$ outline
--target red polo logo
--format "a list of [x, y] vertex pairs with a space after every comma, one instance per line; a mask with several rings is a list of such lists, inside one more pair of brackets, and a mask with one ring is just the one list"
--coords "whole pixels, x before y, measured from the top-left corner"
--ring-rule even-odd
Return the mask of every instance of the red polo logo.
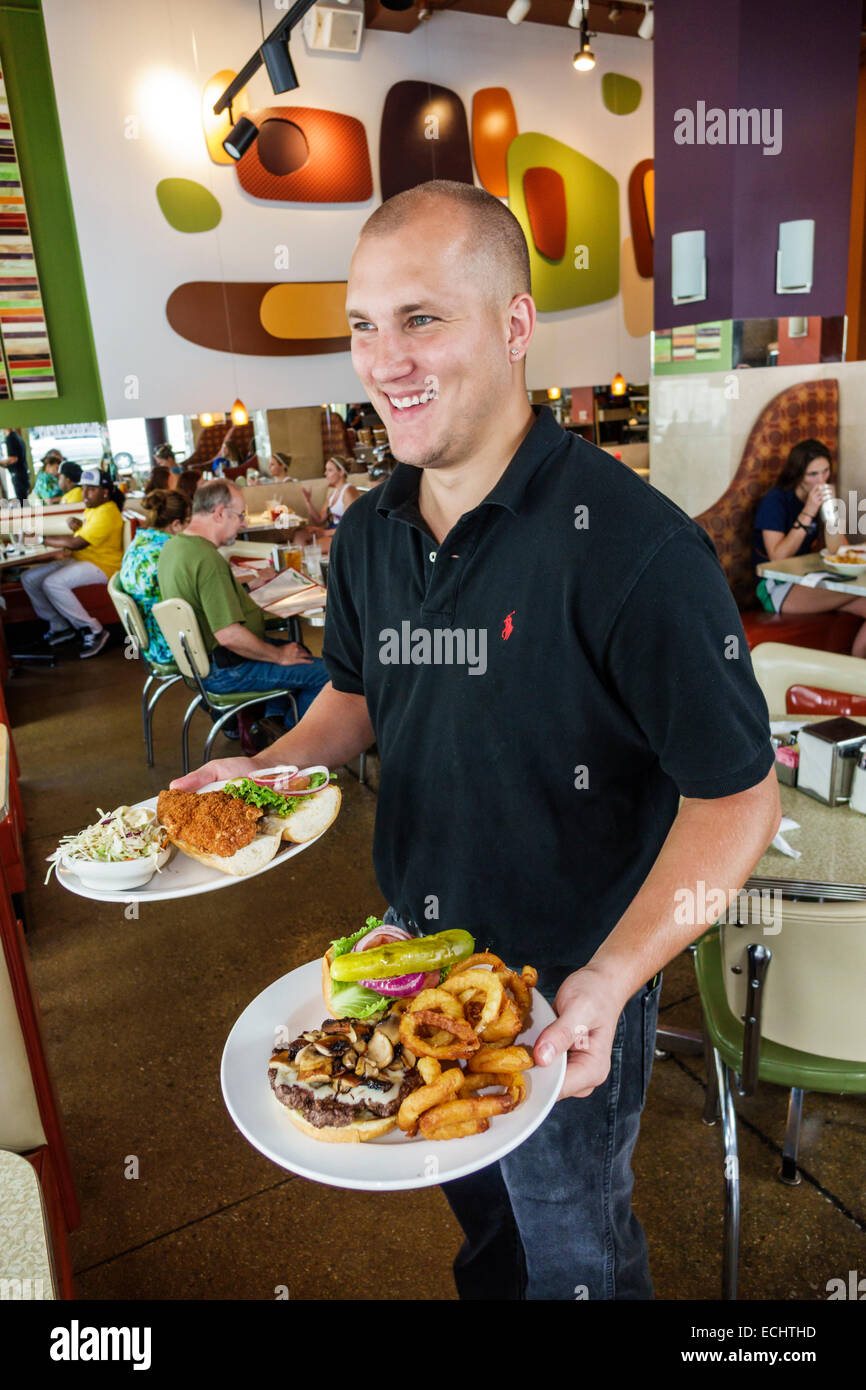
[[512, 620], [513, 615], [517, 610], [512, 610], [505, 618], [502, 633], [501, 632], [502, 639], [507, 641], [513, 630], [514, 626]]

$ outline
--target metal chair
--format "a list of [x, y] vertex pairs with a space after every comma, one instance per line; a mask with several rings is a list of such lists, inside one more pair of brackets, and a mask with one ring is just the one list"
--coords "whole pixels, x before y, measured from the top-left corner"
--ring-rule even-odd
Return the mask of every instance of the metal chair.
[[767, 933], [761, 904], [752, 898], [727, 915], [748, 917], [746, 922], [726, 920], [710, 929], [695, 946], [695, 965], [703, 1011], [708, 1085], [704, 1121], [713, 1125], [721, 1115], [725, 1156], [725, 1224], [722, 1297], [732, 1300], [737, 1298], [740, 1210], [736, 1117], [732, 1079], [740, 1096], [753, 1095], [760, 1080], [791, 1088], [780, 1180], [793, 1186], [800, 1182], [797, 1166], [803, 1100], [806, 1092], [866, 1094], [866, 1027], [862, 1007], [862, 979], [866, 964], [866, 902], [824, 903], [785, 901], [781, 910], [777, 899], [771, 933]]
[[182, 732], [183, 773], [189, 773], [189, 727], [196, 709], [202, 709], [214, 722], [205, 744], [204, 761], [209, 759], [216, 736], [228, 719], [246, 709], [274, 698], [287, 697], [293, 709], [295, 724], [298, 719], [297, 704], [290, 690], [280, 687], [260, 691], [223, 694], [208, 691], [203, 683], [210, 671], [210, 661], [194, 611], [185, 600], [174, 598], [162, 600], [154, 606], [153, 615], [171, 651], [183, 680], [196, 694], [186, 711]]
[[147, 674], [142, 693], [142, 717], [147, 766], [153, 766], [152, 718], [155, 707], [165, 690], [182, 679], [175, 662], [166, 663], [150, 659], [147, 654], [150, 640], [139, 606], [120, 586], [119, 573], [109, 579], [108, 592], [126, 633], [144, 664]]

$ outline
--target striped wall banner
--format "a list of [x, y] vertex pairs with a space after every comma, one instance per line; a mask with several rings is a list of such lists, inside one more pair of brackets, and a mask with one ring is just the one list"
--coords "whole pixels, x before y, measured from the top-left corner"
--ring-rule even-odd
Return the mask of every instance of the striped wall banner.
[[0, 62], [0, 336], [4, 358], [0, 365], [0, 399], [26, 399], [56, 397], [58, 392], [47, 327], [14, 139], [2, 67]]

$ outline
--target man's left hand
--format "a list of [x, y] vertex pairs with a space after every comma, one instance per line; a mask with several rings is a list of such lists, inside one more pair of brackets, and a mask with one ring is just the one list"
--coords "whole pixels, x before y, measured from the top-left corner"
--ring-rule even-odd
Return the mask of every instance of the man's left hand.
[[249, 582], [248, 587], [248, 591], [250, 592], [261, 587], [276, 577], [277, 572], [272, 566], [265, 566], [258, 570], [255, 579]]
[[541, 1033], [534, 1046], [534, 1057], [537, 1065], [549, 1065], [563, 1054], [567, 1054], [567, 1068], [559, 1098], [589, 1096], [593, 1090], [604, 1082], [610, 1070], [612, 1046], [618, 1020], [624, 1004], [605, 976], [588, 966], [568, 976], [560, 987], [554, 1002], [557, 1019]]

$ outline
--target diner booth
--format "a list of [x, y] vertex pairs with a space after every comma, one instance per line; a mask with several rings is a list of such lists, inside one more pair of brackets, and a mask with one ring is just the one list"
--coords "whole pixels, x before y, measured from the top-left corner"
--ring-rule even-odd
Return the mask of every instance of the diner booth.
[[[201, 1309], [205, 1365], [224, 1344], [208, 1304], [256, 1320], [256, 1301], [543, 1300], [654, 1303], [656, 1349], [693, 1348], [735, 1300], [757, 1307], [722, 1318], [738, 1360], [769, 1349], [769, 1320], [815, 1340], [822, 1363], [845, 1339], [825, 1332], [817, 1302], [863, 1298], [866, 903], [866, 62], [859, 0], [814, 10], [806, 1], [590, 0], [438, 5], [168, 0], [162, 8], [22, 0], [0, 6], [0, 1100], [0, 1301], [74, 1305], [76, 1352], [60, 1338], [52, 1359], [99, 1359], [101, 1321], [158, 1327], [191, 1300]], [[422, 196], [396, 224], [380, 216], [361, 248], [395, 238], [385, 284], [352, 299], [361, 231], [382, 206], [431, 183], [459, 219], [513, 213], [528, 260], [534, 311], [512, 296], [504, 367], [456, 270], [443, 288]], [[440, 525], [458, 467], [502, 471], [452, 526]], [[613, 772], [592, 761], [615, 725], [635, 760]], [[547, 1066], [535, 1044], [560, 1013], [574, 1038]], [[568, 496], [567, 522], [538, 527], [549, 486]], [[470, 247], [501, 278], [504, 230]], [[608, 1070], [575, 1092], [572, 1080], [601, 1047]], [[562, 757], [569, 789], [596, 808], [587, 822], [562, 802]], [[690, 839], [662, 908], [654, 897], [678, 846]], [[644, 972], [608, 1019], [613, 995], [638, 958]], [[692, 545], [671, 583], [662, 564], [686, 536]], [[597, 1176], [600, 1214], [573, 1215]], [[579, 864], [591, 886], [557, 897]]]

